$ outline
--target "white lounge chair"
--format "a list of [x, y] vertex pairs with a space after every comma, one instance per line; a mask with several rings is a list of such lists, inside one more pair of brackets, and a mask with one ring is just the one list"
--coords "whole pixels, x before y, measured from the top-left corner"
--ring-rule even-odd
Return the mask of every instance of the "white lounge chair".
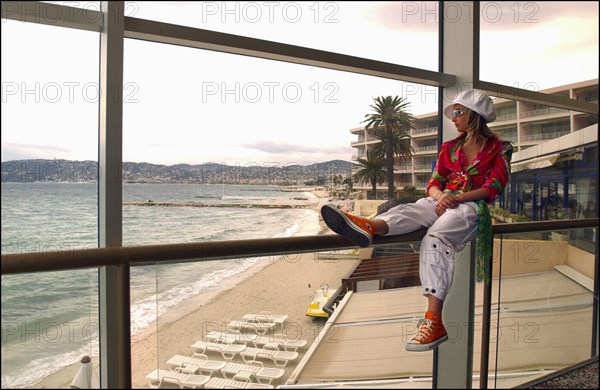
[[259, 348], [274, 349], [295, 352], [299, 349], [307, 345], [307, 340], [295, 339], [288, 339], [284, 334], [275, 334], [274, 337], [268, 336], [259, 336], [254, 334], [238, 333], [229, 333], [216, 331], [212, 331], [206, 335], [206, 340], [213, 343], [236, 344], [248, 345], [250, 342], [254, 347]]
[[242, 344], [231, 344], [217, 343], [205, 341], [198, 341], [191, 346], [194, 351], [194, 355], [204, 355], [206, 351], [219, 352], [225, 360], [232, 360], [235, 356], [237, 354], [244, 350], [246, 346]]
[[275, 365], [281, 367], [285, 367], [290, 360], [296, 359], [300, 355], [296, 352], [284, 351], [255, 348], [246, 347], [240, 354], [245, 363], [249, 363], [256, 360], [258, 358], [263, 358], [272, 360]]
[[264, 335], [268, 331], [272, 329], [278, 325], [277, 323], [273, 322], [255, 322], [241, 321], [232, 321], [226, 326], [230, 330], [242, 332], [240, 331], [246, 331], [250, 330], [256, 332], [257, 334]]
[[200, 374], [210, 376], [215, 372], [221, 370], [226, 364], [226, 362], [213, 360], [208, 360], [205, 355], [198, 354], [194, 357], [190, 357], [181, 355], [175, 355], [167, 361], [167, 364], [172, 371], [179, 371], [183, 373], [194, 374]]
[[155, 369], [154, 371], [146, 376], [150, 388], [160, 388], [163, 383], [173, 384], [178, 386], [181, 388], [203, 388], [206, 383], [210, 380], [210, 376], [204, 375], [197, 375], [181, 373], [160, 369]]
[[247, 314], [242, 317], [243, 320], [250, 322], [273, 322], [279, 325], [281, 325], [285, 322], [288, 317], [288, 315], [273, 314], [269, 311], [262, 311], [258, 314]]
[[[254, 379], [257, 383], [270, 384], [273, 380], [281, 378], [284, 374], [286, 370], [279, 368], [263, 367], [261, 362], [256, 361], [252, 364], [228, 363], [226, 365], [221, 371], [224, 378], [229, 379], [243, 380], [243, 378], [248, 378], [248, 380]], [[253, 364], [258, 363], [260, 364]]]
[[285, 337], [286, 336], [281, 334], [277, 334], [273, 337], [267, 336], [259, 336], [255, 338], [252, 342], [256, 348], [275, 349], [279, 350], [282, 349], [286, 351], [297, 352], [297, 350], [307, 345], [307, 340], [295, 339], [289, 339]]
[[257, 335], [253, 334], [233, 333], [229, 333], [216, 331], [212, 331], [206, 335], [206, 340], [214, 343], [237, 344], [241, 344], [246, 345], [250, 342], [254, 342], [258, 337]]
[[209, 389], [248, 389], [252, 388], [263, 389], [271, 389], [275, 388], [271, 385], [248, 382], [244, 382], [231, 379], [226, 379], [213, 377], [204, 386], [204, 388]]

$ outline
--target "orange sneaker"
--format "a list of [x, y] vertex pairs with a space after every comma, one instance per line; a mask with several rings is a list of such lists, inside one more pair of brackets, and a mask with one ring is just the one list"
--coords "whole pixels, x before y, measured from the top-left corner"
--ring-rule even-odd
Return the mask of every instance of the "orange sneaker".
[[372, 241], [374, 232], [374, 228], [368, 219], [357, 217], [344, 212], [329, 204], [327, 204], [321, 207], [321, 214], [324, 221], [331, 230], [349, 239], [352, 243], [361, 247], [368, 247]]
[[419, 322], [419, 330], [412, 340], [406, 344], [406, 350], [418, 352], [427, 351], [437, 347], [440, 344], [448, 339], [447, 333], [441, 319], [441, 313], [427, 311], [424, 319]]

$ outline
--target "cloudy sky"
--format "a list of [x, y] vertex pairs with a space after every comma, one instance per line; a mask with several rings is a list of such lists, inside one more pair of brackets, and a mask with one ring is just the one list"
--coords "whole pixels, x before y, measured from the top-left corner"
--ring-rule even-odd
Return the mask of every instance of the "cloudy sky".
[[[431, 112], [437, 109], [435, 88], [298, 65], [127, 39], [125, 46], [124, 119], [123, 157], [125, 161], [147, 162], [164, 164], [218, 162], [233, 164], [306, 164], [337, 159], [349, 160], [356, 150], [349, 145], [357, 137], [348, 131], [360, 126], [374, 97], [384, 95], [402, 95], [411, 103], [410, 110], [415, 115]], [[98, 34], [2, 20], [2, 161], [26, 158], [97, 159], [98, 97]], [[181, 2], [126, 2], [126, 15], [226, 32], [434, 70], [437, 66], [437, 3], [410, 2]], [[598, 77], [598, 2], [482, 2], [481, 61], [481, 78], [487, 81], [537, 90]], [[98, 9], [97, 3], [79, 2], [77, 6]], [[448, 22], [462, 15], [450, 14]]]

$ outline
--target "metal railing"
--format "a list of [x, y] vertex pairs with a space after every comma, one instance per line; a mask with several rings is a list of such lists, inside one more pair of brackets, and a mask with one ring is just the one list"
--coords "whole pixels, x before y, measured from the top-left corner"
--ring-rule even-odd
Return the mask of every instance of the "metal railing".
[[499, 122], [499, 121], [516, 120], [517, 118], [517, 114], [515, 113], [512, 113], [508, 114], [502, 114], [497, 116], [496, 120]]
[[432, 127], [416, 129], [412, 129], [412, 135], [416, 135], [432, 133], [437, 133], [438, 131], [438, 127], [436, 126]]
[[557, 138], [570, 133], [570, 132], [571, 131], [567, 130], [566, 131], [562, 131], [549, 133], [536, 133], [528, 135], [522, 135], [521, 137], [521, 141], [524, 142], [535, 142], [548, 140]]
[[[264, 256], [275, 256], [354, 247], [347, 239], [336, 235], [326, 235], [260, 239], [236, 240], [182, 244], [156, 245], [129, 247], [78, 249], [56, 251], [3, 254], [1, 260], [1, 272], [3, 276], [31, 272], [42, 272], [100, 267], [111, 265], [121, 265], [127, 267], [151, 264], [179, 263], [189, 261], [205, 261]], [[598, 228], [599, 218], [587, 218], [584, 219], [518, 223], [510, 224], [494, 224], [491, 231], [496, 235], [583, 228]], [[480, 378], [486, 378], [488, 374], [490, 342], [491, 304], [491, 282], [484, 285], [483, 321], [480, 372]], [[416, 241], [421, 239], [426, 233], [425, 228], [408, 234], [395, 236], [376, 236], [372, 245], [378, 245]], [[594, 291], [594, 315], [593, 334], [597, 334], [597, 322], [598, 291]], [[486, 381], [481, 381], [482, 388], [488, 387]], [[596, 250], [595, 257], [598, 264], [598, 254]], [[596, 275], [594, 285], [598, 285]], [[128, 300], [122, 304], [130, 305]], [[595, 348], [591, 347], [594, 354]]]
[[437, 151], [438, 147], [437, 145], [428, 145], [424, 146], [415, 146], [414, 148], [415, 152], [428, 151]]
[[529, 111], [525, 111], [521, 112], [521, 118], [526, 118], [536, 116], [548, 115], [553, 114], [566, 114], [570, 113], [566, 110], [550, 107], [547, 108], [539, 109]]

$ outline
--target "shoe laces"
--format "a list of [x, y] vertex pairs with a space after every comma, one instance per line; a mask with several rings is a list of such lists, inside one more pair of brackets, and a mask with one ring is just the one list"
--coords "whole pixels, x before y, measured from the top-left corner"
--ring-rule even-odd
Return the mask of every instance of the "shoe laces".
[[428, 319], [421, 319], [418, 324], [419, 330], [418, 334], [414, 337], [414, 339], [420, 341], [428, 339], [434, 332], [434, 323], [432, 320]]

